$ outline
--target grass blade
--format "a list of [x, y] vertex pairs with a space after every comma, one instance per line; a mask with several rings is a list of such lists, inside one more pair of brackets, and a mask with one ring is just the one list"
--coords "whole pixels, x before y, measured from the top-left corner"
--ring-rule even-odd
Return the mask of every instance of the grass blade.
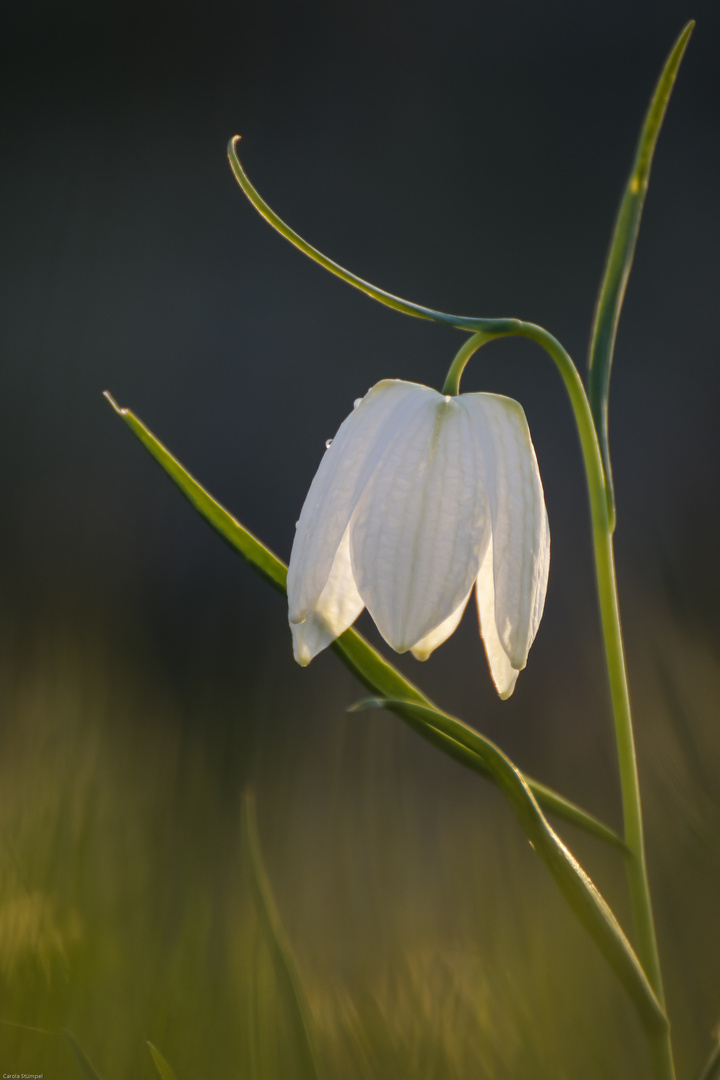
[[[194, 479], [168, 450], [129, 409], [119, 407], [107, 391], [104, 395], [114, 409], [197, 511], [233, 549], [278, 591], [285, 595], [287, 566], [256, 537], [246, 529]], [[334, 651], [365, 687], [373, 693], [386, 697], [413, 701], [432, 707], [432, 702], [384, 658], [355, 629], [349, 628], [333, 644]], [[526, 777], [527, 782], [539, 804], [546, 810], [599, 839], [625, 851], [625, 844], [614, 831], [591, 815], [543, 784]], [[457, 761], [493, 782], [495, 778], [481, 757], [451, 737], [409, 715], [401, 718], [421, 736]]]
[[589, 349], [589, 399], [599, 439], [606, 479], [606, 491], [612, 529], [615, 521], [615, 504], [608, 441], [608, 402], [610, 377], [618, 324], [633, 259], [656, 145], [676, 76], [694, 26], [692, 20], [684, 28], [667, 59], [651, 99], [640, 134], [632, 169], [618, 209], [604, 271], [597, 298]]
[[521, 825], [538, 855], [544, 861], [566, 900], [594, 940], [630, 996], [646, 1029], [653, 1034], [667, 1028], [667, 1019], [631, 946], [613, 913], [593, 883], [548, 823], [523, 775], [495, 744], [455, 718], [436, 709], [412, 702], [388, 699], [376, 699], [361, 703], [355, 708], [372, 707], [385, 708], [401, 716], [406, 713], [450, 736], [482, 758], [513, 807]]
[[701, 1072], [697, 1075], [697, 1080], [720, 1080], [720, 1034], [715, 1034], [716, 1044], [713, 1049]]
[[296, 1040], [297, 1058], [303, 1076], [310, 1080], [319, 1080], [319, 1072], [312, 1034], [309, 1010], [304, 993], [296, 959], [279, 915], [262, 857], [257, 827], [254, 793], [246, 791], [243, 798], [243, 841], [250, 870], [250, 883], [260, 921], [272, 955], [280, 992], [287, 1015], [291, 1021]]
[[162, 1080], [176, 1080], [175, 1073], [154, 1044], [149, 1041], [147, 1043], [154, 1063], [159, 1074]]
[[63, 1029], [63, 1033], [69, 1042], [81, 1071], [84, 1080], [101, 1080], [92, 1066], [87, 1057], [73, 1036], [67, 1029]]

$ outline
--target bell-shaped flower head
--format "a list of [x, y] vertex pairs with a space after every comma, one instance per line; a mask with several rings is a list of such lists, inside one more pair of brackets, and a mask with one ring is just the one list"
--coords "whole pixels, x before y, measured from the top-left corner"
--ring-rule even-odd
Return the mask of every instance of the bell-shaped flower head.
[[351, 625], [366, 606], [386, 642], [397, 652], [411, 651], [424, 660], [457, 628], [474, 585], [482, 636], [492, 677], [502, 699], [511, 696], [519, 670], [523, 669], [543, 611], [549, 566], [549, 532], [542, 485], [525, 415], [517, 401], [493, 394], [472, 393], [449, 397], [422, 385], [387, 379], [374, 386], [347, 417], [327, 449], [309, 491], [298, 522], [288, 570], [287, 586], [295, 659], [303, 666]]

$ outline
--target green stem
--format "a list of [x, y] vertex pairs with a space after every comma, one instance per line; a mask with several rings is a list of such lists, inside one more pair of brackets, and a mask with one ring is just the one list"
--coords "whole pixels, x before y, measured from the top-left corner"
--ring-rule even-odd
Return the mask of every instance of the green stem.
[[406, 300], [378, 287], [353, 273], [325, 255], [295, 232], [265, 201], [250, 181], [240, 162], [237, 151], [240, 135], [230, 139], [227, 150], [229, 163], [237, 182], [251, 203], [262, 217], [282, 236], [308, 257], [345, 282], [358, 289], [376, 301], [400, 313], [471, 331], [510, 331], [518, 325], [518, 320], [493, 318], [471, 317], [446, 313]]
[[497, 336], [497, 333], [490, 333], [483, 330], [475, 333], [463, 344], [452, 362], [442, 389], [444, 395], [458, 396], [460, 380], [465, 367], [472, 355], [483, 345]]
[[[551, 356], [559, 371], [569, 396], [579, 436], [588, 486], [601, 621], [618, 753], [627, 854], [625, 864], [637, 941], [637, 953], [650, 983], [664, 1008], [665, 1002], [646, 864], [641, 802], [618, 600], [612, 533], [602, 458], [596, 430], [585, 389], [577, 369], [567, 352], [553, 336], [537, 325], [523, 322], [507, 333], [494, 333], [493, 337], [513, 335], [526, 337], [538, 344]], [[651, 1048], [657, 1080], [675, 1080], [669, 1026], [651, 1037]], [[458, 354], [447, 377], [457, 384], [465, 362], [483, 342], [476, 339], [482, 335], [474, 334]]]

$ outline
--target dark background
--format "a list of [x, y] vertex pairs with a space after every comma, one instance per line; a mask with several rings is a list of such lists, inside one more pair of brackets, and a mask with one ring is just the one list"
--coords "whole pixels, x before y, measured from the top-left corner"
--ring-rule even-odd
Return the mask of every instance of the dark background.
[[[653, 587], [678, 578], [712, 611], [718, 598], [716, 486], [720, 456], [716, 415], [720, 369], [713, 314], [718, 292], [718, 33], [716, 5], [578, 4], [393, 3], [385, 4], [21, 4], [8, 9], [3, 40], [2, 303], [2, 609], [26, 611], [58, 592], [82, 598], [111, 620], [114, 602], [137, 604], [170, 663], [181, 665], [214, 635], [257, 643], [257, 620], [288, 647], [280, 607], [193, 516], [140, 452], [99, 396], [106, 387], [141, 416], [211, 490], [287, 559], [295, 520], [324, 445], [357, 397], [382, 376], [440, 384], [461, 335], [389, 312], [322, 272], [275, 235], [245, 202], [224, 159], [226, 139], [240, 131], [244, 164], [263, 195], [301, 234], [361, 275], [403, 296], [446, 310], [536, 320], [561, 338], [582, 369], [594, 298], [616, 205], [645, 106], [662, 62], [687, 16], [699, 20], [662, 133], [618, 343], [611, 406], [611, 434], [619, 507], [620, 574]], [[585, 504], [572, 420], [557, 374], [533, 345], [505, 342], [484, 351], [467, 373], [463, 388], [497, 390], [519, 397], [528, 413], [546, 489], [553, 539], [552, 573], [544, 636], [567, 653], [578, 639], [574, 618], [592, 604]]]
[[[128, 664], [173, 687], [188, 727], [213, 726], [220, 749], [239, 739], [236, 767], [251, 775], [243, 749], [256, 744], [266, 702], [282, 683], [286, 727], [308, 712], [327, 730], [359, 692], [327, 654], [302, 673], [293, 663], [283, 604], [199, 520], [104, 403], [103, 389], [134, 410], [214, 495], [287, 560], [301, 503], [324, 448], [355, 399], [380, 378], [398, 377], [440, 386], [462, 335], [385, 310], [307, 261], [262, 221], [238, 190], [224, 156], [228, 136], [240, 132], [242, 161], [262, 195], [299, 233], [345, 266], [394, 293], [446, 311], [536, 320], [560, 338], [583, 371], [594, 301], [615, 211], [646, 105], [665, 57], [687, 18], [698, 19], [660, 139], [616, 352], [610, 426], [618, 505], [618, 562], [632, 679], [654, 665], [672, 626], [715, 655], [720, 638], [718, 356], [720, 126], [720, 10], [714, 2], [602, 3], [378, 2], [15, 3], [6, 7], [0, 61], [3, 82], [0, 335], [1, 454], [0, 623], [4, 644], [31, 643], [44, 627], [106, 639]], [[501, 741], [522, 763], [618, 822], [612, 745], [596, 615], [586, 499], [574, 426], [560, 379], [544, 353], [528, 343], [501, 342], [484, 349], [467, 371], [462, 388], [508, 393], [521, 401], [529, 418], [546, 492], [553, 544], [547, 611], [528, 665], [509, 704], [494, 698], [470, 612], [457, 635], [423, 668], [404, 657], [400, 665], [446, 705]], [[221, 708], [195, 709], [209, 685], [225, 687]], [[641, 740], [653, 745], [652, 707], [640, 707]], [[717, 711], [714, 683], [700, 703]]]

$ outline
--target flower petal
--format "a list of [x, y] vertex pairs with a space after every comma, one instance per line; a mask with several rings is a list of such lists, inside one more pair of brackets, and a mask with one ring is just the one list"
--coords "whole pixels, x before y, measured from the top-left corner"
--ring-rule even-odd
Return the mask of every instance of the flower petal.
[[325, 586], [312, 612], [301, 623], [291, 623], [294, 657], [301, 666], [305, 666], [354, 622], [364, 606], [356, 587], [352, 574], [349, 543], [349, 529], [346, 530], [332, 565], [331, 571]]
[[453, 615], [469, 594], [488, 540], [490, 525], [483, 465], [472, 430], [472, 420], [458, 404], [459, 399], [446, 397], [425, 387], [420, 408], [395, 430], [352, 516], [350, 546], [354, 578], [359, 592], [383, 637], [399, 653], [415, 647]]
[[[525, 666], [529, 649], [536, 634], [544, 606], [549, 568], [549, 530], [542, 485], [525, 415], [520, 405], [512, 399], [490, 394], [467, 394], [460, 399], [468, 410], [477, 416], [479, 433], [484, 445], [489, 500], [492, 518], [495, 633], [513, 668], [520, 670]], [[490, 624], [486, 615], [483, 631]]]
[[417, 643], [411, 650], [414, 657], [421, 661], [427, 660], [434, 650], [452, 635], [462, 619], [470, 595], [469, 593], [453, 613], [437, 627]]
[[476, 597], [481, 634], [491, 675], [499, 696], [504, 700], [512, 695], [519, 672], [513, 666], [498, 637], [495, 612], [495, 597], [493, 567], [493, 544], [491, 540], [477, 578]]
[[321, 462], [302, 508], [291, 553], [287, 582], [290, 623], [303, 622], [312, 612], [326, 585], [339, 547], [356, 504], [392, 433], [417, 403], [417, 385], [395, 380], [386, 380], [375, 385], [342, 424]]

